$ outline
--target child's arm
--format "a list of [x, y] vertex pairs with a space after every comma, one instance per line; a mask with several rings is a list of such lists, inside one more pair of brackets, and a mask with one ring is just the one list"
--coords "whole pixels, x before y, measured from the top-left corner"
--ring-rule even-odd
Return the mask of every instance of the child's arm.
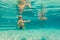
[[26, 20], [28, 21], [22, 21], [25, 22], [30, 22], [30, 20]]
[[18, 20], [17, 24], [19, 24], [20, 20]]
[[17, 25], [19, 28], [19, 21], [18, 19]]

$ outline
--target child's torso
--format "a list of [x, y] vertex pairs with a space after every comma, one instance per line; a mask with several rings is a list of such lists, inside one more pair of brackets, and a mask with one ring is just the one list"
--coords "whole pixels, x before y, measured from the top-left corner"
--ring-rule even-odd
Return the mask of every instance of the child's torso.
[[23, 20], [19, 20], [19, 25], [24, 25], [24, 24]]

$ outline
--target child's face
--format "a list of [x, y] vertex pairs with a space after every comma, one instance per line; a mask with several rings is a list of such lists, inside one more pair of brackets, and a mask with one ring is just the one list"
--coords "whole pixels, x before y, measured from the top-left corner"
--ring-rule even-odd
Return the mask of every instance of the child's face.
[[20, 21], [22, 18], [23, 17], [19, 17]]

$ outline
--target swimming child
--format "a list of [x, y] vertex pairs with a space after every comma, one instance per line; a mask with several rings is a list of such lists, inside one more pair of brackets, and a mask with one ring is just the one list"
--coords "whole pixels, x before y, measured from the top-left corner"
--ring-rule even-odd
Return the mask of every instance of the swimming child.
[[19, 10], [20, 8], [20, 12], [21, 14], [26, 5], [28, 5], [31, 9], [31, 4], [27, 2], [25, 1], [27, 0], [19, 0], [17, 6], [18, 4]]
[[24, 22], [30, 22], [30, 20], [24, 21], [22, 18], [22, 16], [20, 16], [17, 24], [18, 24], [18, 28], [20, 29], [24, 29]]
[[39, 10], [38, 11], [38, 19], [39, 19], [41, 23], [40, 22], [40, 26], [43, 27], [45, 20], [47, 20], [47, 17], [45, 17], [45, 7], [43, 7], [41, 11], [41, 14]]
[[38, 11], [39, 19], [42, 20], [47, 20], [47, 16], [46, 18], [44, 14], [45, 14], [45, 9], [44, 11], [45, 7], [43, 7], [41, 13]]

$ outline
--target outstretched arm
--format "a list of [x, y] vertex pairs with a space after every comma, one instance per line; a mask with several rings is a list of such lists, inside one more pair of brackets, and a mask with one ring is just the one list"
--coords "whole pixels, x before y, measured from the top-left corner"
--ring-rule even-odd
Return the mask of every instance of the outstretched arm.
[[26, 20], [28, 21], [22, 21], [25, 22], [30, 22], [30, 20]]

